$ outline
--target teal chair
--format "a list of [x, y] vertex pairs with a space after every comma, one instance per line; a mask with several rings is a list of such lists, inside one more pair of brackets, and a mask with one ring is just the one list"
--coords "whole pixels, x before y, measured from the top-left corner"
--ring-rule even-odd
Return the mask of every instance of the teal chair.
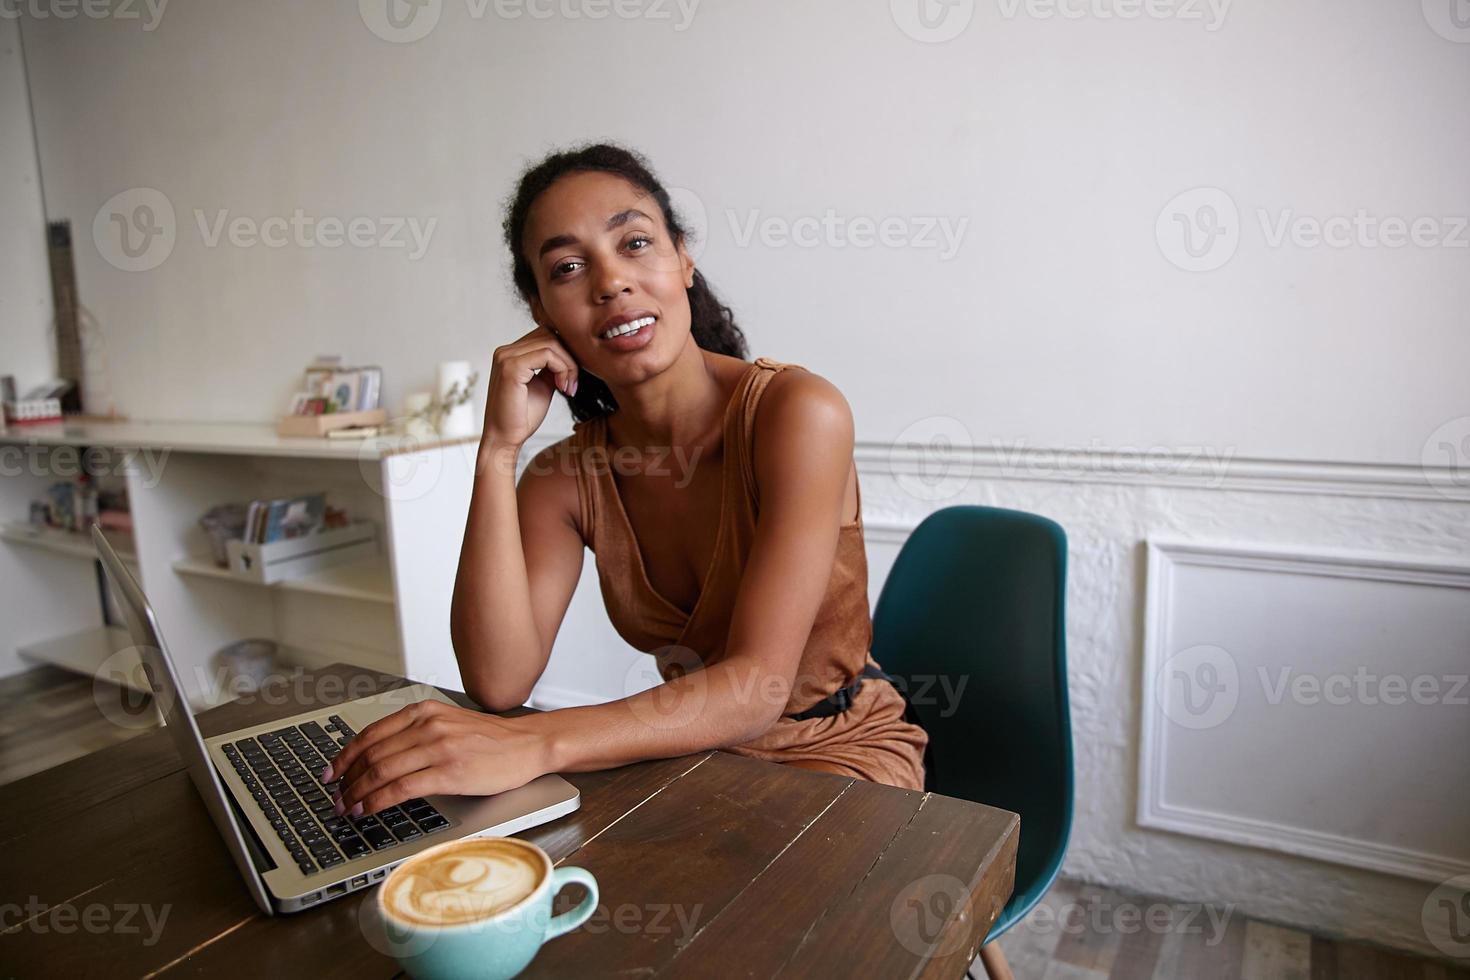
[[[1019, 813], [1021, 819], [1014, 892], [986, 938], [987, 945], [1022, 918], [1044, 895], [1060, 869], [1071, 829], [1074, 797], [1073, 758], [1066, 673], [1064, 620], [1067, 547], [1065, 531], [1052, 520], [1023, 512], [982, 506], [952, 506], [932, 513], [909, 536], [886, 579], [874, 615], [873, 656], [909, 695], [920, 723], [930, 733], [925, 789]], [[1000, 947], [982, 951], [988, 969]], [[958, 698], [945, 696], [946, 690], [963, 690]]]

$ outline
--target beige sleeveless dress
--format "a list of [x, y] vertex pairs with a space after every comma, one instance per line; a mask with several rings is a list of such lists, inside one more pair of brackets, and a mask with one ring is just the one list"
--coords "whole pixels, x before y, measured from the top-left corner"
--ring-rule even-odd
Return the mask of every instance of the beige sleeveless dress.
[[[595, 555], [602, 595], [613, 627], [634, 649], [659, 654], [658, 668], [665, 681], [693, 665], [668, 662], [671, 647], [679, 652], [672, 659], [695, 657], [707, 667], [723, 658], [737, 589], [753, 540], [759, 510], [751, 444], [756, 409], [764, 389], [777, 372], [802, 366], [757, 357], [741, 378], [725, 412], [721, 520], [714, 554], [696, 605], [687, 612], [664, 598], [650, 583], [609, 463], [605, 416], [577, 423], [567, 447], [576, 463], [583, 535]], [[802, 762], [836, 773], [910, 789], [922, 789], [926, 731], [904, 720], [905, 702], [894, 686], [879, 678], [866, 678], [850, 709], [837, 715], [798, 721], [783, 717], [760, 737], [725, 750], [777, 763]], [[871, 659], [869, 651], [872, 634], [859, 486], [859, 517], [841, 528], [830, 581], [801, 658], [792, 697], [782, 715], [797, 713], [850, 683]]]

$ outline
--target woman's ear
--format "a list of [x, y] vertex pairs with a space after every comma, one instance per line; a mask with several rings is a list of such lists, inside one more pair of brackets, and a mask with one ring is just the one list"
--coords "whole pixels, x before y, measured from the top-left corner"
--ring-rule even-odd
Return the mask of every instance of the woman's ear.
[[693, 258], [687, 252], [682, 236], [678, 244], [678, 251], [682, 274], [686, 284], [686, 288], [692, 288], [695, 267]]

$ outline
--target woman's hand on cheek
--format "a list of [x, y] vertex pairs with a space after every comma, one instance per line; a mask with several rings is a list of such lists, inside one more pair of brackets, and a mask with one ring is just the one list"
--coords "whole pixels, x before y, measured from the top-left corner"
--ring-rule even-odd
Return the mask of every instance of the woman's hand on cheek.
[[356, 816], [370, 814], [409, 799], [439, 794], [491, 795], [519, 787], [545, 772], [547, 750], [544, 738], [522, 719], [507, 719], [433, 701], [412, 704], [362, 729], [329, 766], [328, 781], [340, 781], [336, 813]]

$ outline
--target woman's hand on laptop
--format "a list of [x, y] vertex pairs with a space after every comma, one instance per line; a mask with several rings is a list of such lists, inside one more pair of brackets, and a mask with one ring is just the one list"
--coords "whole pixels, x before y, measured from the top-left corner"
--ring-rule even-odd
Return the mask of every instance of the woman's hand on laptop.
[[546, 768], [549, 752], [543, 732], [519, 718], [503, 718], [430, 700], [412, 704], [370, 725], [357, 734], [329, 766], [329, 781], [340, 781], [336, 813], [357, 816], [372, 813], [412, 798], [441, 794], [491, 795], [517, 788], [550, 770]]

